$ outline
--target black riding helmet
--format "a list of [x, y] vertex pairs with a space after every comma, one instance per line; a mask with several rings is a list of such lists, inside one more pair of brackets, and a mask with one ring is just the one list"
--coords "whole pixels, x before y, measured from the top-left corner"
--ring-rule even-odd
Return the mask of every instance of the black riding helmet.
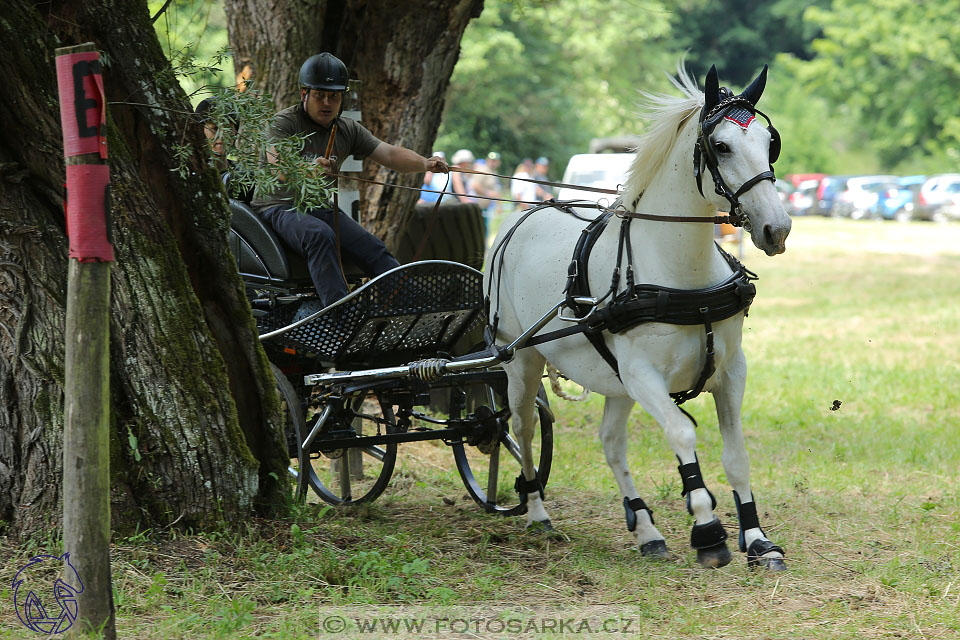
[[322, 52], [307, 59], [300, 68], [299, 75], [299, 85], [304, 88], [326, 91], [346, 91], [349, 79], [347, 68], [341, 60], [327, 52]]

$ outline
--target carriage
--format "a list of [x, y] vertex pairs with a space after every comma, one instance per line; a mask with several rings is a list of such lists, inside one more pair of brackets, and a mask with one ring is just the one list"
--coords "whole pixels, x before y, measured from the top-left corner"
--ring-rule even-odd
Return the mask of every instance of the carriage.
[[[287, 250], [274, 233], [243, 202], [232, 200], [231, 242], [284, 407], [287, 447], [300, 501], [311, 491], [331, 505], [356, 505], [374, 500], [387, 488], [402, 443], [436, 439], [449, 446], [456, 467], [469, 495], [488, 512], [514, 516], [524, 512], [513, 489], [519, 470], [519, 448], [509, 429], [510, 416], [506, 401], [506, 375], [496, 359], [478, 345], [486, 321], [481, 272], [463, 263], [441, 260], [427, 260], [406, 264], [362, 284], [349, 265], [344, 268], [355, 289], [345, 298], [307, 318], [295, 320], [300, 301], [315, 294], [303, 258]], [[545, 482], [549, 475], [552, 451], [552, 414], [542, 389], [537, 400], [540, 429], [538, 469]]]

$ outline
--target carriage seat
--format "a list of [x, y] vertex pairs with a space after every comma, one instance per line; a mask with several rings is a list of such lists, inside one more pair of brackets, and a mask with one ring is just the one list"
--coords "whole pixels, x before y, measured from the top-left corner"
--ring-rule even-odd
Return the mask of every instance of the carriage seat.
[[309, 284], [310, 278], [305, 258], [289, 251], [272, 229], [257, 216], [247, 204], [230, 198], [231, 222], [230, 247], [236, 258], [239, 273], [245, 279], [274, 283], [298, 283], [304, 280]]
[[[236, 258], [238, 270], [242, 278], [258, 282], [295, 287], [313, 287], [305, 258], [287, 248], [274, 231], [255, 214], [248, 204], [238, 200], [230, 199], [231, 221], [230, 247]], [[365, 276], [355, 264], [345, 260], [343, 266], [348, 283], [357, 282]]]

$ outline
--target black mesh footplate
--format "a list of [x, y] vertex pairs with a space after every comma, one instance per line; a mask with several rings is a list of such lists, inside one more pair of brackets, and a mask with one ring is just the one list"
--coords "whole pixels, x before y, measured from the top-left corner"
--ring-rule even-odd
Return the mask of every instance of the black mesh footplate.
[[[358, 365], [397, 366], [420, 358], [436, 356], [438, 352], [449, 352], [459, 338], [485, 318], [481, 273], [459, 263], [427, 261], [403, 266], [368, 282], [315, 320], [264, 341], [271, 346], [294, 349], [333, 363], [339, 368]], [[286, 304], [257, 319], [260, 335], [291, 325], [299, 304]]]

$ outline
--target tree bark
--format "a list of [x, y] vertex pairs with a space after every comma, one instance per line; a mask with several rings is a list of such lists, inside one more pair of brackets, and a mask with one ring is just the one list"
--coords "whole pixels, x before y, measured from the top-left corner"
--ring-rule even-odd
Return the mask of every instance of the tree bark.
[[[324, 50], [335, 54], [346, 63], [352, 76], [361, 80], [362, 121], [374, 135], [386, 142], [403, 146], [429, 157], [440, 122], [449, 81], [459, 55], [459, 44], [469, 20], [480, 15], [484, 0], [412, 0], [400, 3], [393, 0], [279, 0], [268, 13], [257, 0], [225, 0], [230, 41], [237, 58], [254, 60], [256, 86], [274, 96], [278, 109], [297, 103], [297, 74], [304, 59]], [[392, 250], [396, 248], [413, 212], [418, 192], [361, 183], [361, 222], [370, 230], [382, 238]], [[363, 175], [370, 179], [411, 187], [420, 187], [422, 174], [399, 174], [366, 161]]]
[[[14, 535], [57, 526], [63, 484], [71, 480], [60, 468], [63, 426], [65, 293], [67, 252], [63, 213], [64, 170], [53, 59], [54, 47], [92, 40], [105, 56], [104, 79], [107, 94], [113, 230], [116, 254], [111, 295], [111, 499], [114, 529], [169, 526], [173, 523], [202, 527], [244, 519], [255, 505], [266, 509], [281, 502], [286, 465], [275, 387], [226, 241], [229, 219], [225, 196], [208, 158], [200, 128], [185, 117], [190, 108], [153, 34], [145, 3], [119, 0], [56, 1], [37, 6], [25, 0], [6, 3], [0, 41], [6, 53], [0, 61], [8, 89], [0, 94], [0, 114], [6, 127], [0, 145], [0, 518]], [[193, 145], [187, 178], [177, 177], [175, 143]]]

